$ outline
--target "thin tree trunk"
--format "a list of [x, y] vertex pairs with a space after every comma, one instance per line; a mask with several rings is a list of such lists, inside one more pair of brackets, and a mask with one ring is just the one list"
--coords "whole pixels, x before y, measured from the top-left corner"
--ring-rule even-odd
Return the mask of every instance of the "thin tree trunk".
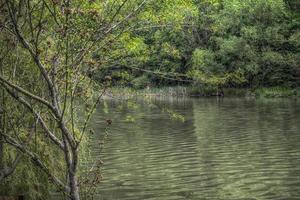
[[77, 171], [77, 168], [78, 154], [76, 146], [74, 146], [72, 147], [67, 139], [66, 135], [62, 134], [63, 139], [64, 149], [64, 154], [66, 165], [66, 176], [67, 182], [66, 184], [68, 185], [69, 191], [68, 190], [69, 195], [68, 199], [73, 200], [80, 200], [80, 197], [78, 183], [76, 175]]
[[71, 147], [72, 162], [71, 163], [69, 176], [69, 180], [71, 196], [71, 200], [80, 200], [79, 188], [78, 183], [77, 176], [77, 172], [78, 154], [77, 147], [75, 146], [76, 147]]
[[69, 179], [70, 195], [70, 199], [73, 200], [80, 200], [79, 190], [78, 183], [76, 176], [76, 172], [72, 172], [70, 173], [69, 174]]

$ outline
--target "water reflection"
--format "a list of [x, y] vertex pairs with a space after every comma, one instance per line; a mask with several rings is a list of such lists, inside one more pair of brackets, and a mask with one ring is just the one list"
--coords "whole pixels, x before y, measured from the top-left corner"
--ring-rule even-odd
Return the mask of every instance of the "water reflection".
[[[154, 103], [162, 107], [167, 107], [185, 116], [185, 122], [170, 119], [170, 114], [152, 106], [147, 103], [140, 103], [136, 105], [119, 106], [125, 103], [113, 101], [109, 102], [109, 113], [100, 105], [93, 121], [93, 127], [96, 133], [91, 143], [93, 159], [101, 157], [105, 164], [103, 173], [105, 178], [98, 190], [98, 199], [164, 199], [273, 199], [295, 199], [300, 196], [300, 103], [292, 100], [258, 100], [236, 99], [168, 99], [158, 100]], [[113, 124], [110, 130], [109, 140], [101, 154], [99, 141], [105, 125], [105, 118], [112, 118]], [[129, 115], [131, 120], [127, 120]]]

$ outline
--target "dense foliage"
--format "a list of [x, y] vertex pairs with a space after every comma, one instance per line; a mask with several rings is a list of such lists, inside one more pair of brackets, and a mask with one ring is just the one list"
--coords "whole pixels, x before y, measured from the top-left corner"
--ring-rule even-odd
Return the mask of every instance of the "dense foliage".
[[98, 73], [99, 80], [108, 74], [112, 76], [116, 82], [122, 81], [128, 85], [142, 88], [150, 85], [154, 86], [193, 83], [211, 85], [222, 87], [248, 87], [255, 88], [265, 86], [274, 86], [295, 87], [299, 81], [300, 62], [299, 49], [300, 34], [299, 27], [299, 1], [269, 0], [229, 0], [225, 1], [219, 0], [191, 1], [157, 1], [150, 3], [140, 17], [138, 27], [130, 29], [121, 35], [118, 39], [116, 49], [111, 56], [113, 61], [103, 65]]

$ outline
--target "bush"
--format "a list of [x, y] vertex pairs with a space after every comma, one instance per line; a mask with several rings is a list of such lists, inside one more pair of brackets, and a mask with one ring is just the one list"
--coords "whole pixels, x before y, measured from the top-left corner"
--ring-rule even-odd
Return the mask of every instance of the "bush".
[[141, 76], [137, 78], [133, 79], [132, 83], [133, 87], [133, 88], [138, 89], [142, 89], [146, 88], [147, 85], [149, 85], [149, 81], [150, 82], [147, 76], [146, 75], [142, 75], [144, 76]]
[[208, 85], [196, 85], [194, 86], [190, 86], [192, 87], [188, 88], [188, 92], [187, 92], [189, 96], [212, 96], [216, 94], [217, 92], [218, 91], [216, 86]]

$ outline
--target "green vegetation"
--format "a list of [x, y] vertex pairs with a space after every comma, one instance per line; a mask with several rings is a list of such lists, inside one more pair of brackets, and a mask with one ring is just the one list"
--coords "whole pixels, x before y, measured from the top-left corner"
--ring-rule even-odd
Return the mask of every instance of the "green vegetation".
[[[235, 95], [242, 96], [253, 95], [267, 97], [300, 96], [297, 88], [300, 83], [300, 2], [296, 0], [132, 0], [92, 0], [88, 1], [76, 0], [1, 0], [0, 6], [0, 195], [24, 195], [34, 199], [48, 199], [50, 192], [60, 192], [66, 199], [79, 200], [81, 196], [92, 198], [92, 192], [101, 180], [100, 168], [102, 161], [97, 161], [90, 171], [80, 171], [80, 165], [86, 158], [86, 142], [93, 131], [88, 128], [89, 122], [93, 113], [103, 96], [108, 95], [107, 91], [109, 87], [125, 88], [121, 94], [138, 90], [137, 95], [161, 93], [165, 95], [189, 96]], [[178, 118], [175, 114], [168, 110], [171, 117]], [[110, 94], [118, 93], [117, 89]], [[128, 116], [128, 121], [134, 120]], [[88, 177], [95, 177], [92, 181]]]
[[273, 87], [271, 88], [260, 88], [255, 91], [255, 95], [261, 97], [273, 98], [276, 97], [299, 97], [299, 91], [295, 89], [279, 87]]
[[[167, 1], [154, 3], [159, 8], [157, 12], [170, 19], [166, 23], [163, 18], [147, 18], [151, 23], [151, 30], [146, 25], [125, 33], [119, 40], [125, 51], [120, 51], [119, 47], [114, 51], [120, 62], [113, 64], [103, 64], [96, 74], [108, 75], [112, 76], [116, 85], [120, 84], [139, 89], [150, 87], [180, 86], [192, 86], [192, 93], [213, 95], [226, 88], [234, 88], [253, 91], [263, 87], [270, 88], [279, 87], [293, 90], [299, 85], [300, 75], [300, 62], [299, 45], [300, 37], [299, 26], [299, 2], [295, 1], [271, 0], [232, 0], [228, 1], [214, 0], [208, 1], [179, 1], [171, 6]], [[168, 8], [176, 5], [183, 12], [169, 13]], [[100, 75], [96, 80], [102, 80]]]

